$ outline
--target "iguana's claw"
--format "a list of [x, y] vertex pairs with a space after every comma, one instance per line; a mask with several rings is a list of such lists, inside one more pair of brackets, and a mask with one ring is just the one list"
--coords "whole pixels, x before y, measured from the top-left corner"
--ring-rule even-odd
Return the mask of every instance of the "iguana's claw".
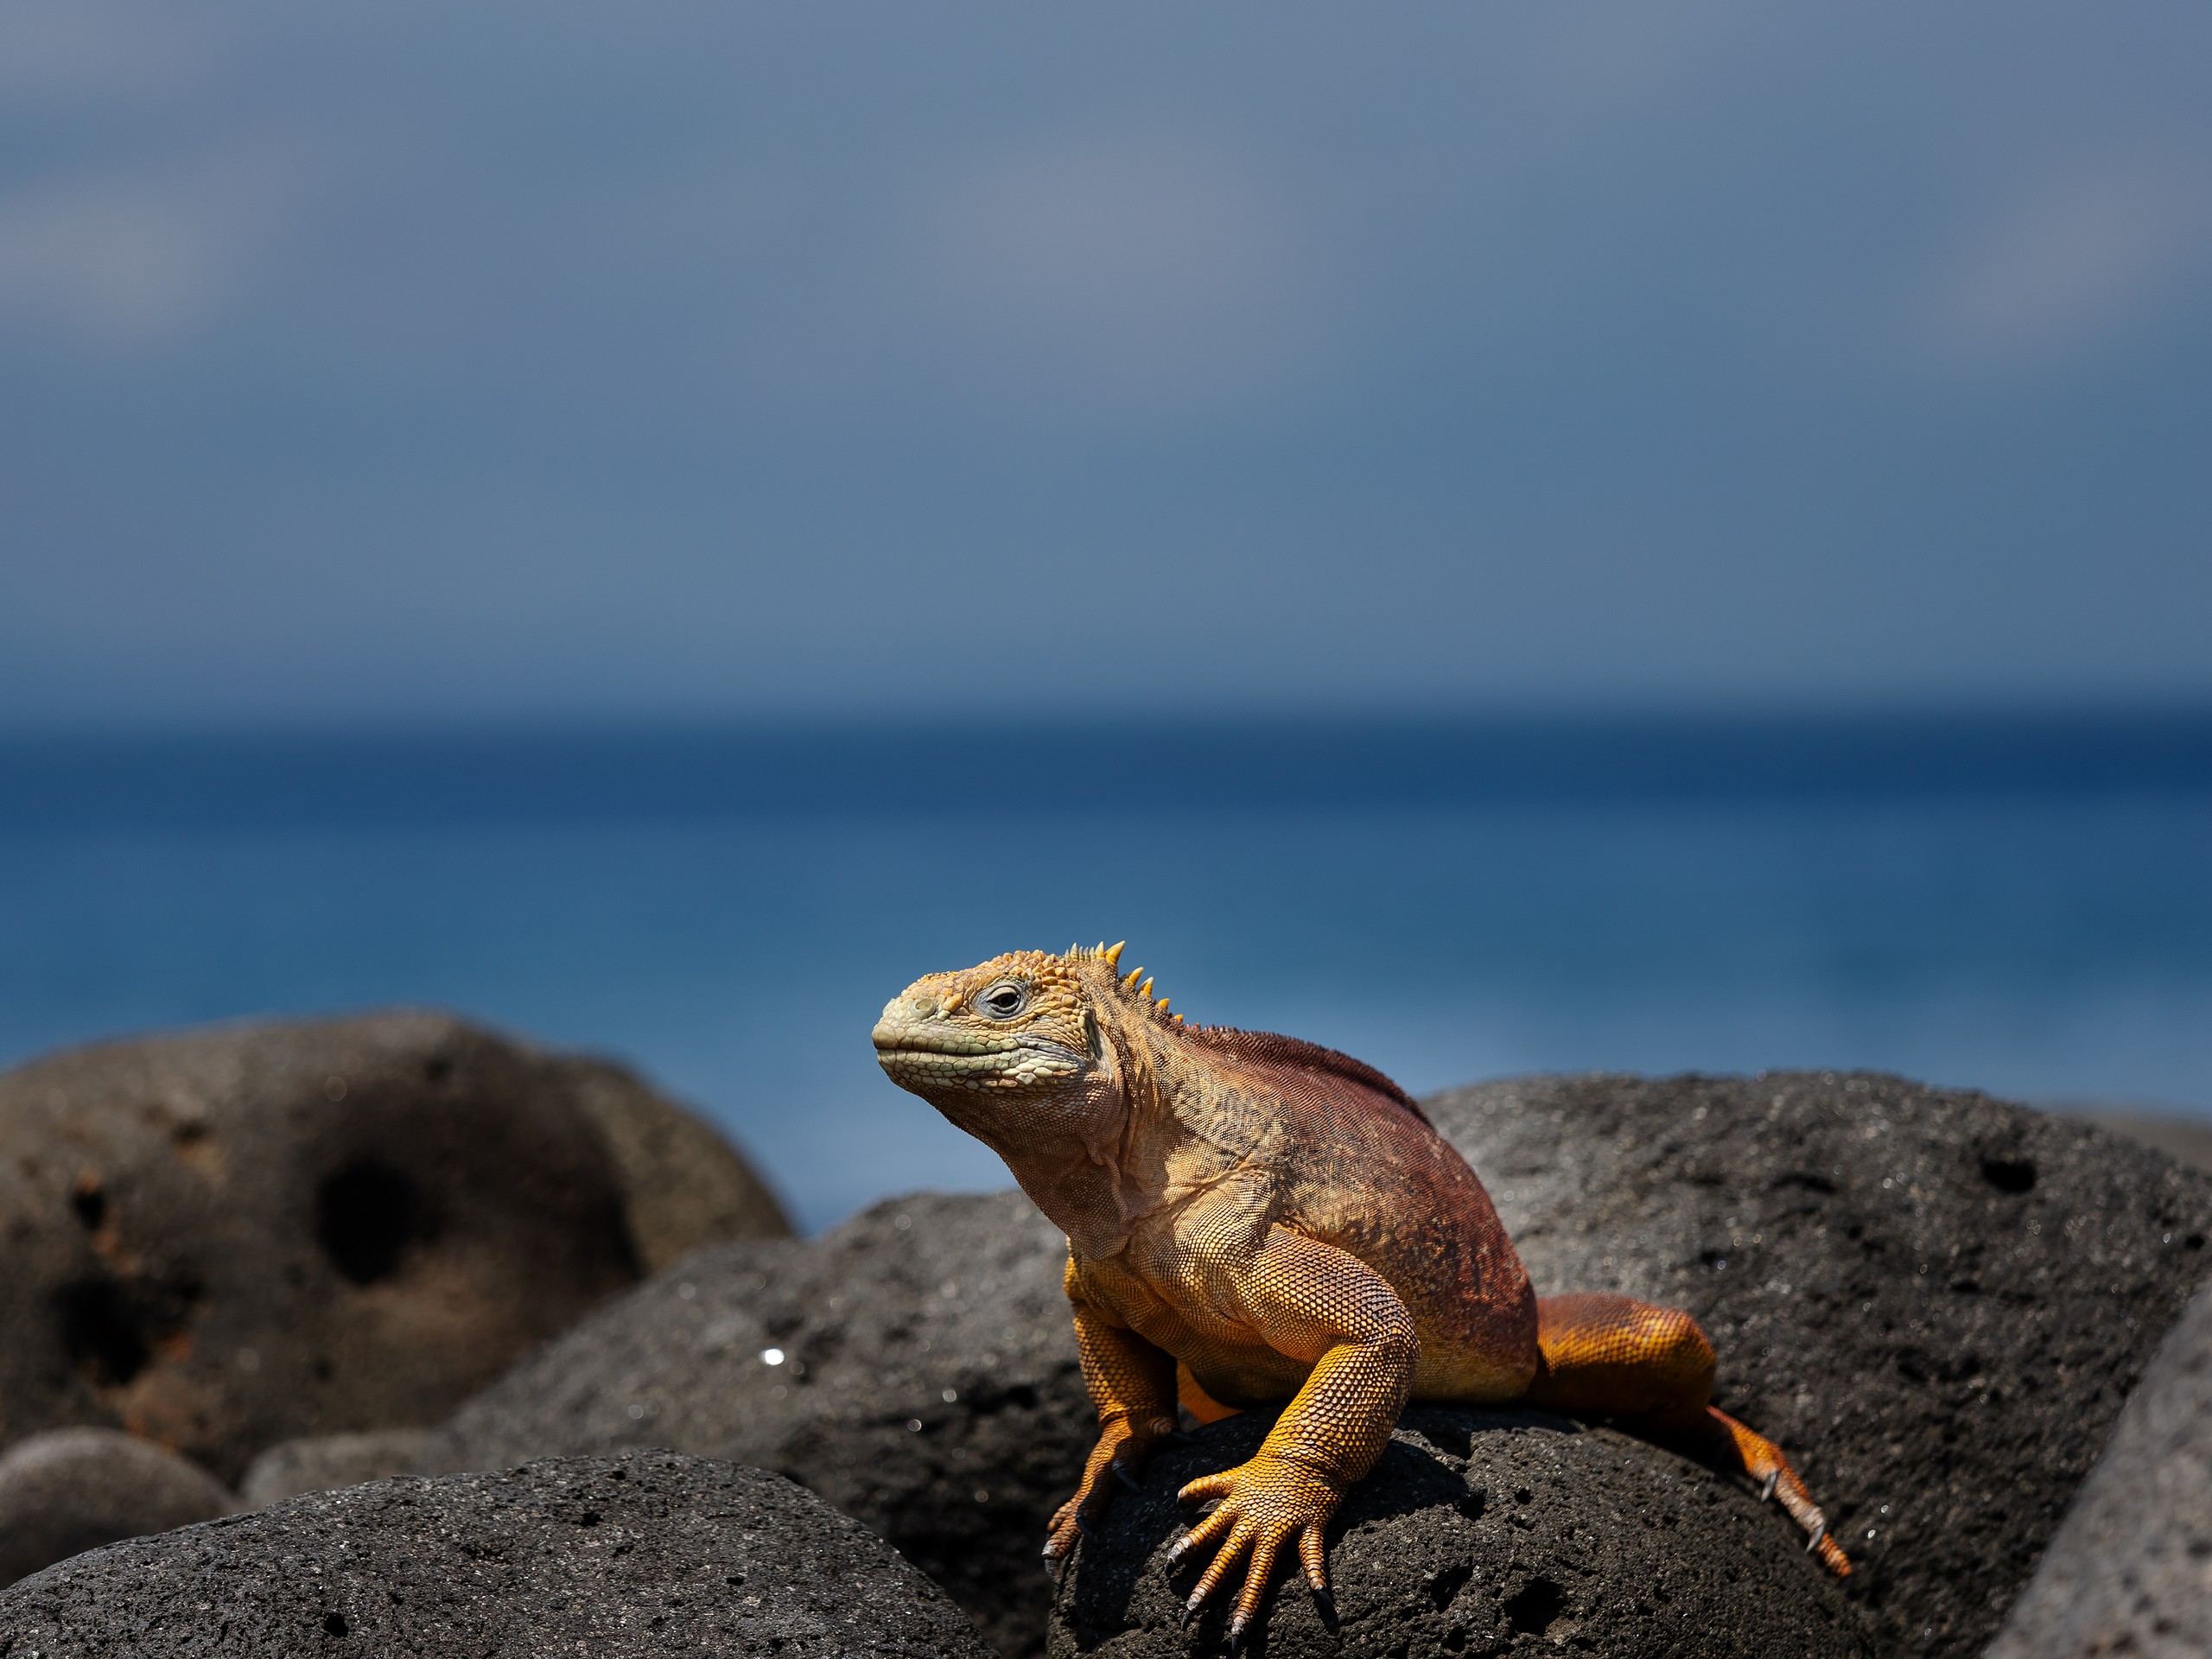
[[1125, 1418], [1113, 1418], [1104, 1422], [1076, 1493], [1055, 1512], [1047, 1524], [1046, 1556], [1063, 1560], [1072, 1553], [1079, 1539], [1090, 1536], [1117, 1489], [1142, 1490], [1137, 1475], [1173, 1424], [1173, 1419], [1156, 1415], [1142, 1423], [1141, 1433]]
[[1323, 1532], [1341, 1497], [1338, 1484], [1311, 1468], [1264, 1451], [1240, 1467], [1187, 1484], [1177, 1496], [1184, 1503], [1217, 1497], [1219, 1505], [1172, 1547], [1166, 1558], [1171, 1566], [1202, 1545], [1219, 1546], [1187, 1599], [1185, 1613], [1193, 1614], [1243, 1561], [1244, 1579], [1232, 1612], [1230, 1630], [1232, 1649], [1239, 1648], [1255, 1620], [1282, 1546], [1294, 1541], [1310, 1587], [1321, 1596], [1328, 1594]]
[[1786, 1512], [1808, 1533], [1808, 1552], [1816, 1553], [1827, 1567], [1840, 1577], [1850, 1575], [1850, 1562], [1834, 1539], [1829, 1535], [1825, 1516], [1813, 1500], [1777, 1445], [1718, 1408], [1707, 1407], [1707, 1417], [1727, 1435], [1746, 1475], [1761, 1482], [1760, 1498], [1778, 1497]]

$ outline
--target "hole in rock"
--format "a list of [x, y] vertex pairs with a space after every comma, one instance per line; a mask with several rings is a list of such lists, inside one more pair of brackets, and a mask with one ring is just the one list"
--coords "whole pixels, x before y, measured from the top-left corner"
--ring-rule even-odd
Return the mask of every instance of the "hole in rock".
[[88, 1372], [97, 1386], [119, 1386], [129, 1382], [143, 1370], [149, 1356], [149, 1342], [137, 1310], [123, 1289], [110, 1280], [92, 1280], [62, 1286], [55, 1296], [63, 1346], [76, 1368]]
[[1984, 1179], [1998, 1191], [2010, 1194], [2019, 1194], [2033, 1190], [2038, 1175], [2033, 1162], [2024, 1159], [1986, 1159], [1981, 1161], [1981, 1173]]
[[1504, 1604], [1503, 1611], [1512, 1629], [1518, 1633], [1543, 1635], [1559, 1617], [1567, 1605], [1565, 1589], [1546, 1578], [1534, 1578]]
[[434, 1084], [443, 1082], [452, 1072], [454, 1063], [448, 1057], [435, 1056], [424, 1061], [423, 1074], [426, 1081]]
[[1472, 1563], [1461, 1563], [1439, 1572], [1429, 1586], [1429, 1593], [1436, 1607], [1440, 1611], [1446, 1609], [1472, 1575]]
[[79, 1185], [73, 1192], [70, 1202], [78, 1221], [87, 1231], [98, 1231], [106, 1216], [107, 1201], [103, 1190], [96, 1181]]
[[1834, 1182], [1827, 1177], [1813, 1173], [1798, 1172], [1787, 1174], [1778, 1179], [1774, 1184], [1778, 1187], [1794, 1187], [1821, 1195], [1833, 1195], [1838, 1191]]
[[340, 1274], [356, 1284], [367, 1285], [388, 1277], [397, 1270], [404, 1249], [420, 1236], [423, 1205], [415, 1183], [406, 1175], [376, 1162], [365, 1160], [350, 1165], [325, 1181], [317, 1196], [317, 1239], [326, 1255]]
[[322, 1624], [325, 1633], [334, 1637], [344, 1637], [348, 1634], [349, 1627], [347, 1622], [340, 1613], [333, 1611], [327, 1614]]

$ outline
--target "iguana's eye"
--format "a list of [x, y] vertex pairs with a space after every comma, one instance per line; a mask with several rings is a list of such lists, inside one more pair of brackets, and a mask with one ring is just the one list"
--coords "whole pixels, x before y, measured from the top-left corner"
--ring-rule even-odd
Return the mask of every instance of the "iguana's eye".
[[1002, 982], [984, 991], [976, 1001], [976, 1006], [988, 1017], [1003, 1020], [1018, 1016], [1027, 1007], [1029, 994], [1025, 987], [1014, 982]]

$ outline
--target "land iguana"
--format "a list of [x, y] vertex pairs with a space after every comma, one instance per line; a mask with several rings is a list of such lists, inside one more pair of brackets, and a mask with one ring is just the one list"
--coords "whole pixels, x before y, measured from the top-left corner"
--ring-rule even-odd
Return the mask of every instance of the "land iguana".
[[1025, 1192], [1069, 1238], [1065, 1278], [1083, 1370], [1102, 1428], [1076, 1494], [1052, 1516], [1043, 1553], [1055, 1570], [1113, 1496], [1178, 1429], [1178, 1399], [1204, 1421], [1243, 1408], [1289, 1402], [1249, 1462], [1182, 1487], [1181, 1502], [1219, 1501], [1172, 1549], [1170, 1560], [1218, 1545], [1187, 1601], [1186, 1619], [1249, 1557], [1228, 1637], [1240, 1648], [1281, 1551], [1294, 1548], [1314, 1595], [1329, 1604], [1324, 1531], [1347, 1488], [1370, 1471], [1408, 1400], [1489, 1405], [1514, 1402], [1619, 1421], [1655, 1438], [1700, 1441], [1782, 1500], [1833, 1572], [1850, 1567], [1778, 1446], [1709, 1403], [1716, 1355], [1690, 1314], [1601, 1292], [1538, 1298], [1479, 1180], [1408, 1095], [1380, 1072], [1341, 1053], [1279, 1035], [1184, 1023], [1141, 970], [1118, 975], [1118, 946], [1014, 954], [918, 980], [887, 1005], [872, 1036], [885, 1072], [1000, 1154]]

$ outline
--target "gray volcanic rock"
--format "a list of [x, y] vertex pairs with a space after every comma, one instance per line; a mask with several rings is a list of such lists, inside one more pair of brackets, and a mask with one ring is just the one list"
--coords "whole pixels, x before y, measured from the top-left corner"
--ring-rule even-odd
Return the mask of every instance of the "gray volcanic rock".
[[2123, 1138], [1971, 1093], [1936, 1090], [1885, 1076], [1789, 1073], [1742, 1078], [1589, 1077], [1513, 1080], [1437, 1096], [1427, 1109], [1484, 1179], [1541, 1293], [1611, 1289], [1691, 1310], [1706, 1325], [1721, 1357], [1716, 1401], [1780, 1442], [1791, 1456], [1859, 1569], [1849, 1585], [1887, 1651], [1966, 1655], [1984, 1647], [2027, 1578], [2160, 1339], [2207, 1274], [2212, 1179]]
[[0, 1393], [9, 1438], [69, 1423], [120, 1426], [181, 1448], [228, 1480], [264, 1446], [302, 1433], [434, 1421], [522, 1351], [637, 1279], [621, 1188], [599, 1128], [558, 1067], [533, 1052], [439, 1014], [395, 1014], [337, 1021], [235, 1027], [64, 1052], [0, 1074], [0, 1228], [9, 1241], [10, 1272], [0, 1279]]
[[619, 1659], [684, 1650], [804, 1658], [860, 1654], [984, 1659], [985, 1650], [945, 1595], [861, 1528], [772, 1473], [661, 1452], [612, 1459], [549, 1460], [495, 1475], [383, 1481], [293, 1499], [259, 1511], [79, 1555], [0, 1594], [0, 1653], [64, 1659], [128, 1650], [144, 1658], [218, 1653], [245, 1659], [292, 1659], [302, 1653], [405, 1653], [435, 1659], [582, 1652]]
[[431, 1432], [422, 1428], [401, 1428], [308, 1437], [281, 1442], [258, 1454], [240, 1479], [238, 1493], [245, 1507], [257, 1508], [301, 1494], [339, 1488], [418, 1471]]
[[1096, 1426], [1081, 1381], [1062, 1284], [1064, 1237], [1017, 1192], [980, 1197], [918, 1195], [879, 1205], [816, 1242], [766, 1241], [719, 1246], [696, 1253], [533, 1353], [453, 1416], [425, 1452], [424, 1469], [497, 1468], [538, 1455], [658, 1445], [760, 1465], [788, 1474], [886, 1537], [951, 1593], [1002, 1655], [1033, 1651], [1041, 1642], [1050, 1586], [1038, 1562], [1046, 1519], [1075, 1487]]
[[2111, 1438], [1989, 1654], [1988, 1659], [2088, 1659], [2100, 1655], [2138, 1655], [2142, 1659], [2197, 1659], [2212, 1651], [2212, 1291], [2200, 1293], [2163, 1344], [2123, 1411]]
[[5, 1586], [63, 1559], [104, 1544], [227, 1515], [239, 1506], [230, 1491], [199, 1465], [146, 1440], [113, 1430], [82, 1427], [49, 1431], [20, 1441], [0, 1458], [0, 1586]]
[[655, 1274], [689, 1251], [710, 1243], [741, 1238], [791, 1236], [793, 1230], [776, 1196], [723, 1135], [707, 1122], [673, 1103], [626, 1067], [593, 1057], [541, 1056], [542, 1063], [596, 1125], [612, 1158], [623, 1196], [627, 1228], [641, 1268]]
[[[1279, 1567], [1258, 1649], [1271, 1659], [1423, 1659], [1427, 1656], [1569, 1652], [1656, 1659], [1815, 1659], [1878, 1652], [1844, 1591], [1742, 1484], [1614, 1432], [1532, 1411], [1491, 1413], [1414, 1406], [1373, 1471], [1348, 1495], [1329, 1540], [1335, 1625], [1325, 1620], [1292, 1562]], [[1231, 1576], [1188, 1634], [1178, 1628], [1179, 1610], [1204, 1567], [1197, 1557], [1168, 1572], [1161, 1558], [1192, 1516], [1179, 1510], [1173, 1495], [1184, 1481], [1240, 1463], [1258, 1449], [1273, 1414], [1245, 1414], [1200, 1431], [1194, 1446], [1162, 1453], [1145, 1472], [1141, 1492], [1120, 1494], [1102, 1526], [1081, 1542], [1055, 1605], [1048, 1653], [1137, 1659], [1218, 1651], [1242, 1572]]]

